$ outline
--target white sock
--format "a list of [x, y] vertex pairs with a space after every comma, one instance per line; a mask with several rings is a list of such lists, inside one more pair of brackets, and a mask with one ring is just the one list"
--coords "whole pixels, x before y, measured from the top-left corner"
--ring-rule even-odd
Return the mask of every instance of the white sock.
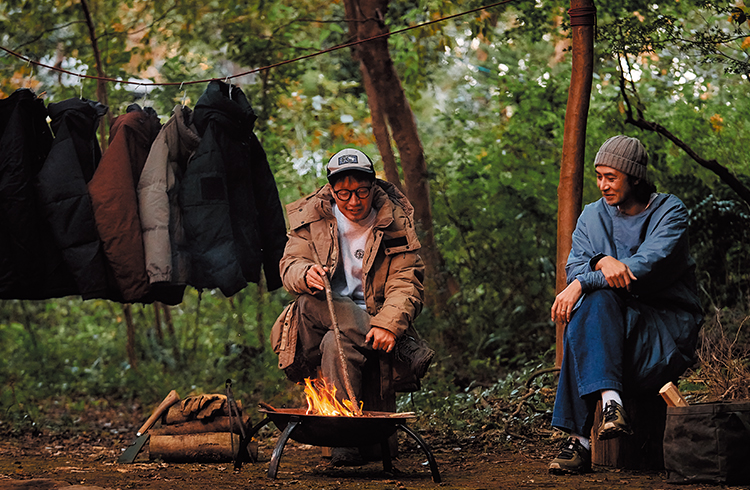
[[570, 433], [570, 436], [576, 438], [581, 444], [583, 446], [588, 450], [590, 450], [590, 442], [589, 438], [584, 437], [580, 435], [574, 433]]
[[602, 407], [606, 407], [609, 401], [613, 401], [617, 402], [621, 406], [623, 405], [620, 393], [614, 390], [601, 390], [602, 403]]

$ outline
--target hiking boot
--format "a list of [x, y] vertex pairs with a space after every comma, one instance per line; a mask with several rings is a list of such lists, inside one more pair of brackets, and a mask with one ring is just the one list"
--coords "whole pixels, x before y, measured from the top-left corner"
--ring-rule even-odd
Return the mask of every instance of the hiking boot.
[[420, 379], [424, 376], [436, 352], [428, 346], [427, 342], [422, 339], [417, 339], [408, 335], [404, 335], [398, 339], [395, 348], [395, 355], [396, 359], [405, 363], [410, 366], [413, 373]]
[[360, 466], [366, 464], [357, 447], [333, 447], [331, 453], [331, 459], [328, 465], [332, 467], [353, 466]]
[[599, 440], [606, 440], [615, 438], [624, 435], [632, 435], [633, 433], [626, 414], [623, 407], [614, 400], [610, 400], [605, 407], [602, 413], [602, 421], [597, 434]]
[[549, 464], [549, 473], [560, 475], [567, 474], [581, 474], [591, 471], [591, 451], [583, 446], [577, 438], [571, 436], [563, 443], [559, 455]]

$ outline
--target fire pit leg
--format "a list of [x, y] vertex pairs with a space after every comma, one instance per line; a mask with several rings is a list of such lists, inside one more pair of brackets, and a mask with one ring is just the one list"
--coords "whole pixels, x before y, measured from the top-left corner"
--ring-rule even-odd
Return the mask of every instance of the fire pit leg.
[[[267, 417], [262, 420], [262, 421], [255, 425], [247, 435], [243, 438], [241, 438], [237, 459], [235, 461], [234, 466], [235, 470], [240, 470], [242, 466], [243, 460], [247, 454], [247, 448], [253, 437], [260, 429], [266, 425], [271, 422], [271, 418]], [[254, 457], [251, 454], [249, 458], [251, 463], [255, 463], [256, 461]], [[239, 457], [241, 454], [243, 457]]]
[[383, 464], [383, 468], [386, 473], [392, 473], [393, 468], [390, 450], [390, 445], [388, 439], [385, 439], [381, 444], [381, 455]]
[[425, 454], [427, 456], [431, 471], [433, 480], [436, 483], [440, 483], [441, 479], [435, 458], [426, 442], [416, 433], [409, 428], [406, 424], [399, 423], [395, 425], [414, 439], [421, 448]]
[[252, 428], [247, 436], [248, 439], [252, 439], [252, 438], [260, 429], [272, 421], [269, 417], [265, 417], [262, 421], [257, 424]]
[[268, 477], [275, 480], [283, 450], [292, 432], [301, 421], [298, 417], [292, 416], [289, 423], [284, 430], [277, 443], [272, 454], [271, 460], [268, 471]]

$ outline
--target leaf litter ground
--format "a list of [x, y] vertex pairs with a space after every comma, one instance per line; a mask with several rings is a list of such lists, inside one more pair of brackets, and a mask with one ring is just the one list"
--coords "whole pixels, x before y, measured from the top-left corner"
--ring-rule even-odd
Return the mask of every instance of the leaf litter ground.
[[[280, 433], [271, 423], [259, 433], [259, 461], [235, 471], [232, 464], [169, 463], [150, 460], [147, 445], [133, 464], [118, 464], [116, 460], [120, 453], [132, 440], [139, 421], [132, 411], [115, 413], [110, 410], [108, 414], [89, 413], [89, 421], [77, 421], [77, 430], [61, 430], [13, 435], [0, 424], [0, 489], [30, 489], [41, 490], [63, 488], [71, 490], [121, 489], [172, 490], [274, 489], [279, 488], [328, 490], [341, 489], [490, 489], [557, 488], [580, 489], [666, 489], [684, 490], [726, 488], [718, 485], [673, 485], [666, 482], [666, 472], [639, 472], [596, 467], [594, 473], [578, 476], [556, 476], [547, 474], [547, 465], [556, 453], [557, 443], [536, 441], [497, 445], [470, 439], [463, 443], [447, 442], [422, 434], [431, 446], [439, 467], [442, 483], [434, 484], [424, 455], [418, 447], [402, 435], [398, 458], [394, 458], [394, 473], [384, 473], [381, 462], [373, 462], [361, 467], [329, 468], [320, 448], [289, 441], [284, 450], [276, 480], [269, 479], [267, 475], [271, 455]], [[112, 418], [121, 418], [114, 425]]]

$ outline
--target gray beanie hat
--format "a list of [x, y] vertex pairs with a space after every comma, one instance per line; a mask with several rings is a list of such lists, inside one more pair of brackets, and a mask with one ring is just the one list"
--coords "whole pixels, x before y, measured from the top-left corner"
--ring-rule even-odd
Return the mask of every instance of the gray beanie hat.
[[602, 165], [616, 169], [628, 175], [645, 180], [647, 176], [648, 153], [642, 144], [638, 139], [622, 135], [618, 135], [608, 139], [603, 143], [595, 157], [594, 166]]

